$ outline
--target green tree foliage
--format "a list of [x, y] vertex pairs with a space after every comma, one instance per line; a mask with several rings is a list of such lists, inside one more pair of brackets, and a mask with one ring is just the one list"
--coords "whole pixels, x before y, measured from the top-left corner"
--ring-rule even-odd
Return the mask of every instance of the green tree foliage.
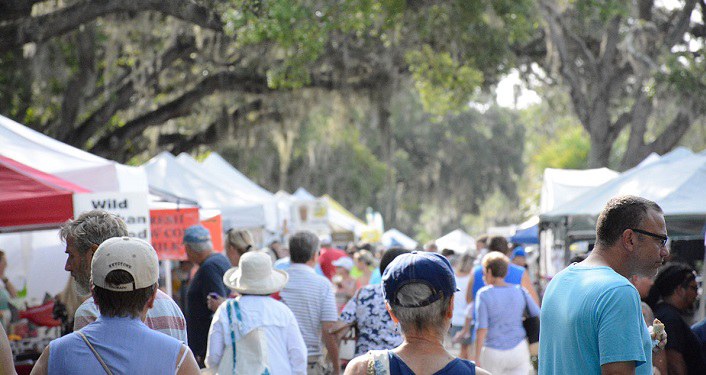
[[590, 142], [584, 131], [581, 127], [573, 127], [563, 132], [556, 138], [551, 140], [544, 146], [540, 152], [532, 156], [532, 162], [533, 166], [540, 170], [547, 168], [575, 169], [585, 169], [587, 166], [587, 158], [590, 147]]
[[[0, 6], [0, 40], [0, 52], [9, 54], [0, 61], [0, 82], [13, 82], [0, 86], [2, 112], [60, 140], [118, 161], [140, 162], [162, 149], [197, 153], [214, 147], [231, 156], [238, 166], [272, 190], [303, 185], [317, 193], [328, 192], [358, 213], [366, 206], [390, 207], [387, 223], [395, 226], [398, 211], [402, 228], [414, 229], [421, 210], [449, 198], [432, 233], [460, 222], [462, 215], [475, 212], [491, 190], [513, 198], [521, 145], [513, 143], [522, 136], [513, 116], [495, 108], [484, 114], [467, 110], [467, 103], [492, 85], [516, 63], [512, 48], [527, 41], [537, 30], [531, 1], [454, 0], [443, 2], [409, 2], [397, 0], [308, 1], [206, 0], [127, 0], [119, 2], [17, 0]], [[415, 91], [413, 108], [420, 121], [404, 122], [393, 101], [406, 91]], [[333, 106], [322, 97], [345, 98]], [[419, 157], [415, 143], [430, 153]], [[469, 158], [467, 151], [477, 149], [478, 156]], [[424, 140], [408, 139], [413, 135], [429, 138]]]
[[[548, 58], [543, 65], [547, 74], [568, 89], [573, 110], [591, 140], [588, 162], [591, 167], [607, 166], [611, 160], [614, 144], [621, 141], [623, 132], [627, 138], [619, 164], [621, 169], [632, 167], [651, 152], [664, 153], [675, 147], [696, 120], [705, 113], [703, 95], [699, 95], [704, 89], [703, 74], [704, 16], [704, 3], [693, 0], [682, 1], [678, 6], [670, 8], [668, 3], [645, 0], [629, 2], [615, 0], [607, 1], [582, 0], [568, 1], [543, 0], [539, 2], [548, 44]], [[666, 119], [661, 108], [671, 108], [670, 117]]]

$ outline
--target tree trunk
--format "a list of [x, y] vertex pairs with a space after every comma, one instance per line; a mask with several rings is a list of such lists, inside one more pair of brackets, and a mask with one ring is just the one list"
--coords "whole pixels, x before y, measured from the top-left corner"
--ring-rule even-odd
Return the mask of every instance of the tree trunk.
[[381, 135], [381, 160], [387, 165], [388, 169], [386, 174], [383, 210], [383, 216], [386, 223], [388, 223], [388, 227], [394, 226], [396, 222], [396, 178], [393, 166], [394, 145], [392, 131], [392, 126], [390, 122], [390, 109], [392, 93], [392, 86], [388, 79], [373, 89], [371, 95], [376, 111], [377, 124]]
[[607, 106], [598, 104], [602, 101], [599, 99], [594, 104], [589, 117], [589, 122], [588, 126], [591, 146], [589, 151], [587, 163], [589, 168], [596, 168], [608, 166], [610, 155], [615, 137], [613, 137], [610, 131], [611, 125]]

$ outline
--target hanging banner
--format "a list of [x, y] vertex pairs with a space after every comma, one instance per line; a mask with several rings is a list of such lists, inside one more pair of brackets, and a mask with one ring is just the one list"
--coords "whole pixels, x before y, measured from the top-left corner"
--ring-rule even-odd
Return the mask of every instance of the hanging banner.
[[150, 210], [150, 217], [152, 237], [151, 243], [157, 252], [159, 260], [182, 260], [186, 259], [183, 243], [184, 230], [189, 227], [199, 223], [199, 213], [198, 208], [182, 208], [178, 209], [166, 209]]
[[216, 252], [221, 252], [224, 250], [224, 246], [222, 221], [222, 217], [220, 214], [210, 218], [202, 220], [201, 223], [206, 229], [208, 229], [211, 235], [213, 247]]
[[222, 252], [223, 248], [223, 240], [221, 220], [220, 214], [199, 222], [199, 208], [181, 208], [179, 209], [156, 209], [150, 210], [150, 215], [152, 238], [151, 242], [157, 253], [160, 260], [185, 260], [186, 256], [183, 244], [183, 238], [185, 229], [189, 227], [200, 223], [210, 232], [214, 249], [217, 252]]
[[126, 222], [128, 228], [129, 236], [139, 238], [149, 242], [151, 238], [150, 233], [150, 229], [148, 196], [146, 192], [99, 192], [95, 193], [74, 194], [73, 198], [74, 218], [78, 217], [81, 213], [97, 209], [103, 210], [114, 214], [118, 216]]
[[328, 203], [323, 199], [316, 199], [314, 200], [302, 200], [293, 202], [290, 207], [290, 224], [293, 230], [309, 230], [318, 234], [330, 233], [328, 210]]

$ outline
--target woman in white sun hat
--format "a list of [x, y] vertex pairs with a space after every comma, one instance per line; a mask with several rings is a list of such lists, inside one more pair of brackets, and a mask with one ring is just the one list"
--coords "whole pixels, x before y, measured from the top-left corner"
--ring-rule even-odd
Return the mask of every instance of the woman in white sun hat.
[[[223, 279], [226, 286], [242, 296], [228, 299], [216, 309], [209, 333], [207, 353], [205, 362], [209, 373], [228, 374], [306, 374], [307, 362], [307, 350], [294, 315], [286, 305], [269, 296], [281, 290], [287, 282], [288, 276], [284, 271], [273, 270], [270, 256], [261, 252], [249, 252], [242, 255], [239, 261], [239, 267], [233, 267], [226, 272]], [[233, 371], [233, 357], [235, 360], [235, 371]]]

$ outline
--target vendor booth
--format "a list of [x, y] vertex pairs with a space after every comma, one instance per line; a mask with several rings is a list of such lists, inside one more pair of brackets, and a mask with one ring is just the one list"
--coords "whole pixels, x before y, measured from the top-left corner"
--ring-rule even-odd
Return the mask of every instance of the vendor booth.
[[398, 230], [393, 228], [383, 233], [381, 243], [382, 241], [383, 246], [390, 248], [393, 247], [399, 247], [407, 249], [412, 250], [416, 249], [419, 243], [405, 234]]
[[89, 190], [47, 173], [42, 172], [4, 156], [0, 156], [0, 232], [12, 232], [24, 230], [34, 230], [44, 228], [54, 228], [73, 217], [73, 193], [85, 193]]
[[570, 250], [572, 243], [583, 240], [591, 241], [595, 239], [595, 227], [597, 216], [610, 198], [622, 195], [637, 195], [657, 202], [663, 209], [669, 235], [672, 240], [698, 240], [703, 242], [703, 233], [706, 220], [706, 191], [703, 187], [706, 182], [706, 153], [695, 154], [683, 148], [679, 148], [661, 157], [651, 156], [640, 164], [617, 177], [586, 192], [540, 216], [542, 228], [552, 228], [557, 234], [551, 246], [552, 252], [547, 254], [554, 263], [553, 268], [554, 272], [564, 267], [566, 261], [572, 254]]
[[266, 224], [263, 204], [249, 202], [234, 194], [231, 186], [218, 184], [207, 172], [184, 167], [174, 156], [167, 152], [162, 152], [148, 161], [142, 166], [146, 173], [150, 186], [169, 193], [197, 201], [202, 208], [220, 210], [222, 215], [223, 228], [243, 228], [261, 232]]
[[468, 251], [475, 253], [476, 248], [475, 239], [464, 231], [460, 229], [457, 229], [435, 240], [436, 245], [440, 251], [446, 248], [453, 250], [459, 253], [464, 253]]

